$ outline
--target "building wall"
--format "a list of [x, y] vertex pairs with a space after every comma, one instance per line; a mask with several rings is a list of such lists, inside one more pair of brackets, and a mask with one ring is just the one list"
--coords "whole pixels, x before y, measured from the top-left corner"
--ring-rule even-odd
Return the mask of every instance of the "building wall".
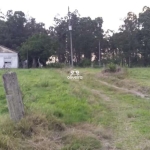
[[0, 68], [3, 68], [4, 64], [4, 62], [10, 62], [10, 68], [18, 68], [18, 54], [16, 53], [0, 53]]

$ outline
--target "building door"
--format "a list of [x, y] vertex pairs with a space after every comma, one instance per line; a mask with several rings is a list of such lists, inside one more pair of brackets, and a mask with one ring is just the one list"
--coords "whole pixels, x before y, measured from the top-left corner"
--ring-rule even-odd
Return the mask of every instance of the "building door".
[[5, 62], [5, 68], [11, 68], [11, 62]]
[[4, 68], [11, 68], [11, 58], [4, 58]]

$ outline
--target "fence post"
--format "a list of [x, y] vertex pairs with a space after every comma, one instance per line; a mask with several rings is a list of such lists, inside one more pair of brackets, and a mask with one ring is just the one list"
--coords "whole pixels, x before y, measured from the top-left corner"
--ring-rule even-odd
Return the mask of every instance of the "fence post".
[[22, 117], [23, 119], [24, 113], [24, 108], [22, 100], [22, 96], [19, 85], [18, 86], [18, 81], [16, 73], [12, 72], [14, 73], [5, 73], [3, 76], [3, 82], [6, 96], [8, 108], [9, 110], [10, 118], [14, 121], [19, 121]]

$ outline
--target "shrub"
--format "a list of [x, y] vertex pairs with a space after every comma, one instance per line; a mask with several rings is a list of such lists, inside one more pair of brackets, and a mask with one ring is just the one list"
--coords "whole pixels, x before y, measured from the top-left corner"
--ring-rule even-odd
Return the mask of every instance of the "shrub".
[[113, 63], [112, 63], [108, 64], [109, 73], [110, 72], [116, 72], [117, 70], [117, 66]]
[[91, 65], [91, 61], [90, 60], [85, 58], [86, 59], [81, 60], [79, 64], [79, 67], [89, 67]]

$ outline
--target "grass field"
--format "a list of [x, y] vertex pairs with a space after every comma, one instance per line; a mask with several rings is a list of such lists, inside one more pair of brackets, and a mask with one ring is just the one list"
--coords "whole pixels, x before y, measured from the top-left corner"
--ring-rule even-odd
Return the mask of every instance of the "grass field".
[[[21, 70], [23, 69], [13, 70], [17, 73], [20, 86], [22, 93], [26, 114], [24, 118], [16, 124], [10, 121], [2, 82], [2, 78], [0, 81], [0, 150], [120, 150], [150, 150], [150, 78], [150, 68], [134, 68], [126, 70], [124, 73], [112, 74], [102, 74], [100, 69], [78, 69], [83, 77], [83, 80], [68, 80], [67, 77], [69, 74], [69, 69], [31, 69]], [[0, 73], [1, 77], [4, 72], [1, 69]]]

